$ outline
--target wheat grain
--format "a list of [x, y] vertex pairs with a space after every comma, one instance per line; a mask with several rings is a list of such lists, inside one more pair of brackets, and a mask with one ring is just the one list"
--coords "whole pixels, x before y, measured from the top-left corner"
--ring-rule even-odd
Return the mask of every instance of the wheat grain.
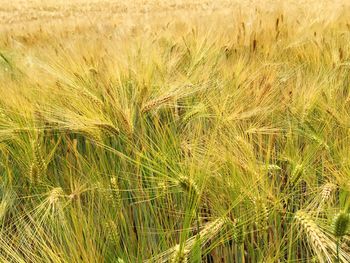
[[334, 235], [338, 238], [343, 237], [347, 232], [349, 227], [350, 217], [349, 219], [349, 214], [344, 212], [341, 212], [335, 216], [333, 223], [333, 231]]
[[334, 243], [330, 241], [327, 237], [320, 229], [307, 213], [303, 211], [299, 210], [295, 215], [296, 220], [299, 222], [303, 230], [305, 231], [309, 241], [313, 249], [317, 255], [320, 261], [323, 262], [326, 258], [326, 261], [331, 263], [332, 261], [332, 256], [329, 251], [330, 251], [330, 247], [332, 247], [334, 251]]
[[115, 137], [119, 136], [119, 131], [114, 125], [107, 123], [96, 123], [95, 126], [97, 127], [103, 132], [109, 136], [117, 136]]
[[166, 95], [168, 96], [161, 97], [150, 101], [145, 104], [141, 109], [141, 113], [145, 113], [155, 109], [156, 108], [160, 107], [161, 105], [166, 103], [174, 99], [173, 95]]

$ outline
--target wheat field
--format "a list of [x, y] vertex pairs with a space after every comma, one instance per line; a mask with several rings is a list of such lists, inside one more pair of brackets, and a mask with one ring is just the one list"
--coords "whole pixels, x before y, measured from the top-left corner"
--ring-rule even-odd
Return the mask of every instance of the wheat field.
[[41, 262], [64, 263], [87, 262], [145, 263], [224, 262], [232, 263], [317, 262], [350, 262], [350, 5], [349, 1], [255, 0], [177, 0], [135, 0], [131, 1], [93, 0], [0, 0], [0, 262], [36, 263]]

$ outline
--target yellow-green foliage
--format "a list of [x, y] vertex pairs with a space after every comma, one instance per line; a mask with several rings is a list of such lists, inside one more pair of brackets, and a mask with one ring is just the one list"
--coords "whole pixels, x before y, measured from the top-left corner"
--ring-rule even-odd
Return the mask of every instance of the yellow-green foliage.
[[179, 1], [144, 0], [126, 1], [79, 0], [39, 1], [0, 1], [0, 262], [312, 262], [350, 262], [348, 227], [349, 215], [338, 211], [347, 211], [350, 176], [350, 4], [346, 1], [257, 0]]

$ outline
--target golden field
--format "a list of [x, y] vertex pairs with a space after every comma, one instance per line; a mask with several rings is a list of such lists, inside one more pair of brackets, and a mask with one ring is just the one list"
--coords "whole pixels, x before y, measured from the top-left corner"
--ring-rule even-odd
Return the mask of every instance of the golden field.
[[247, 1], [229, 0], [207, 1], [168, 1], [144, 0], [126, 1], [78, 0], [74, 1], [0, 0], [0, 262], [173, 262], [350, 262], [349, 214], [350, 168], [350, 4], [346, 1]]

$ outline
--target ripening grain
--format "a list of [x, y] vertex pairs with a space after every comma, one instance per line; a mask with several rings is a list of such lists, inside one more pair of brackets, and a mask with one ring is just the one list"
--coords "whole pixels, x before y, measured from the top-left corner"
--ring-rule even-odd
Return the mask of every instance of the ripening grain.
[[238, 262], [350, 262], [349, 218], [350, 166], [350, 5], [347, 1], [255, 0], [251, 1], [223, 0], [213, 1], [111, 0], [65, 1], [16, 0], [0, 2], [0, 262], [156, 262]]

